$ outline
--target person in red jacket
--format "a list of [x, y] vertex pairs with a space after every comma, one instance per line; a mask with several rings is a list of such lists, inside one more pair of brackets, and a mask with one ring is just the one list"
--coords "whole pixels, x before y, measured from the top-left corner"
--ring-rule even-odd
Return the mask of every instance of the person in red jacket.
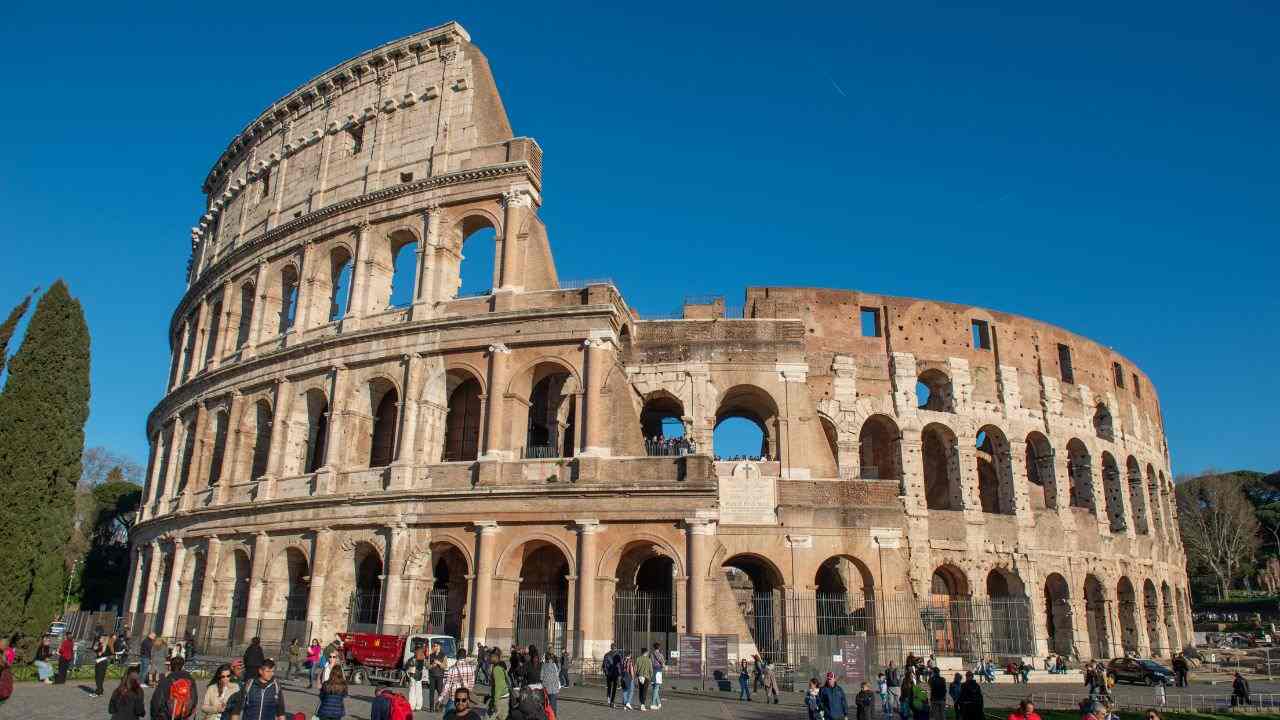
[[1029, 699], [1024, 699], [1019, 704], [1018, 709], [1008, 716], [1008, 720], [1041, 720], [1041, 716], [1036, 713], [1034, 703]]
[[74, 660], [75, 653], [74, 642], [68, 634], [64, 636], [59, 646], [58, 653], [59, 667], [55, 680], [55, 684], [64, 684], [66, 680], [69, 670]]

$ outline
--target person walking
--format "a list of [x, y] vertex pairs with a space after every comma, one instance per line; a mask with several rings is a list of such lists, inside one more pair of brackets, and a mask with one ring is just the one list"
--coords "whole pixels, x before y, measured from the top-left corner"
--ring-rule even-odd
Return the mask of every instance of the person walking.
[[661, 709], [661, 697], [660, 692], [664, 679], [664, 675], [666, 660], [659, 643], [655, 642], [652, 646], [650, 654], [654, 667], [654, 677], [650, 703], [651, 709]]
[[251, 640], [243, 655], [243, 661], [245, 672], [245, 676], [251, 681], [258, 677], [258, 670], [265, 662], [265, 654], [262, 648], [260, 637], [255, 636]]
[[345, 702], [348, 692], [348, 687], [342, 671], [339, 666], [331, 672], [329, 679], [322, 684], [319, 694], [319, 706], [314, 716], [320, 720], [341, 720], [345, 715]]
[[104, 683], [109, 663], [112, 658], [112, 649], [108, 638], [100, 634], [93, 647], [95, 658], [94, 674], [95, 678], [95, 697], [101, 697], [104, 692]]
[[431, 652], [427, 658], [427, 695], [425, 707], [432, 711], [436, 708], [438, 701], [443, 704], [442, 693], [447, 660], [443, 652], [440, 643], [434, 642], [431, 646]]
[[1172, 659], [1172, 666], [1175, 676], [1175, 682], [1178, 687], [1187, 687], [1188, 683], [1189, 665], [1188, 661], [1183, 653], [1179, 653]]
[[490, 675], [490, 693], [487, 700], [488, 712], [499, 720], [507, 720], [510, 707], [511, 681], [506, 665], [502, 660], [501, 650], [495, 646], [489, 653]]
[[151, 668], [152, 680], [152, 687], [156, 686], [167, 672], [169, 657], [167, 652], [168, 646], [163, 638], [153, 633], [151, 635], [153, 639]]
[[458, 688], [465, 688], [470, 691], [475, 685], [476, 666], [474, 659], [469, 658], [466, 648], [459, 648], [456, 654], [455, 663], [447, 670], [441, 693], [440, 703], [442, 707], [450, 699]]
[[113, 692], [109, 700], [108, 709], [110, 720], [136, 720], [145, 716], [147, 709], [141, 684], [139, 680], [139, 671], [129, 668], [124, 674], [118, 686]]
[[848, 703], [843, 688], [837, 683], [835, 673], [829, 672], [824, 675], [824, 683], [819, 692], [819, 704], [825, 720], [845, 720], [848, 715]]
[[304, 665], [308, 671], [308, 683], [307, 688], [310, 689], [314, 687], [317, 674], [320, 670], [322, 647], [317, 638], [313, 638], [309, 647]]
[[964, 680], [959, 672], [955, 673], [952, 681], [948, 687], [948, 694], [951, 700], [955, 720], [960, 720], [960, 711], [959, 700]]
[[168, 663], [169, 673], [160, 678], [150, 699], [150, 714], [152, 718], [168, 720], [183, 720], [194, 717], [199, 701], [195, 681], [191, 674], [184, 669], [185, 660], [181, 657], [174, 657]]
[[[241, 690], [239, 705], [230, 712], [229, 720], [285, 720], [287, 713], [284, 692], [274, 677], [275, 665], [273, 660], [265, 659], [257, 668], [257, 675]], [[341, 668], [334, 668], [329, 676], [341, 675]]]
[[302, 661], [303, 649], [299, 640], [295, 637], [291, 641], [288, 647], [288, 663], [286, 673], [286, 680], [292, 681], [297, 668], [301, 667]]
[[203, 720], [221, 720], [232, 698], [240, 689], [239, 685], [233, 681], [230, 664], [223, 664], [217, 668], [206, 690], [201, 704], [200, 711], [203, 715]]
[[857, 720], [871, 720], [872, 710], [875, 703], [875, 697], [868, 683], [863, 682], [858, 693], [855, 695], [854, 702], [855, 712]]
[[753, 654], [753, 690], [759, 692], [762, 684], [763, 662], [758, 654]]
[[67, 678], [67, 675], [74, 659], [75, 650], [73, 641], [69, 635], [64, 635], [62, 640], [59, 645], [58, 654], [58, 670], [55, 680], [55, 684], [64, 684]]
[[647, 692], [653, 680], [653, 664], [652, 659], [649, 655], [648, 648], [642, 648], [640, 657], [635, 662], [636, 682], [637, 682], [639, 698], [639, 710], [644, 711], [648, 709], [646, 704], [647, 696]]
[[888, 718], [891, 712], [897, 712], [900, 705], [900, 692], [901, 680], [898, 669], [895, 666], [894, 661], [890, 660], [884, 672], [888, 697], [887, 703], [890, 710], [885, 713]]
[[750, 702], [751, 698], [750, 679], [750, 675], [747, 660], [743, 658], [740, 662], [738, 681], [740, 692], [739, 697], [739, 701], [745, 701]]
[[962, 686], [959, 701], [961, 720], [984, 720], [984, 704], [982, 691], [972, 672], [968, 672]]
[[930, 720], [946, 720], [946, 705], [948, 697], [948, 687], [940, 669], [935, 668], [930, 671], [929, 686], [930, 714]]
[[602, 659], [601, 666], [605, 680], [607, 701], [610, 708], [615, 707], [616, 696], [621, 675], [621, 654], [616, 645], [612, 644]]
[[1008, 716], [1008, 720], [1041, 720], [1041, 716], [1036, 713], [1034, 704], [1029, 698], [1021, 700], [1017, 709]]
[[572, 685], [569, 678], [570, 666], [570, 658], [567, 648], [561, 651], [558, 663], [560, 670], [560, 679], [562, 688], [567, 688]]
[[636, 683], [634, 661], [629, 651], [620, 651], [619, 653], [622, 657], [620, 675], [620, 683], [623, 695], [624, 709], [629, 710], [633, 709], [631, 703], [634, 694]]
[[541, 681], [553, 714], [558, 715], [557, 702], [561, 687], [561, 669], [554, 654], [547, 651], [544, 660], [541, 673]]
[[484, 718], [479, 709], [472, 706], [473, 702], [471, 692], [464, 688], [459, 688], [453, 692], [453, 708], [444, 714], [443, 720], [483, 720]]
[[817, 678], [811, 678], [807, 689], [803, 697], [803, 701], [807, 714], [807, 720], [824, 720], [824, 715], [820, 703], [820, 694], [821, 684]]
[[140, 644], [139, 655], [139, 663], [141, 683], [141, 687], [146, 688], [152, 683], [153, 679], [151, 675], [152, 667], [152, 654], [155, 637], [154, 632], [146, 634]]
[[1235, 672], [1232, 684], [1232, 694], [1230, 704], [1233, 707], [1250, 705], [1250, 691], [1248, 682], [1239, 671]]
[[771, 697], [774, 704], [779, 704], [778, 680], [772, 665], [765, 661], [762, 670], [763, 684], [766, 694], [765, 701], [767, 705]]

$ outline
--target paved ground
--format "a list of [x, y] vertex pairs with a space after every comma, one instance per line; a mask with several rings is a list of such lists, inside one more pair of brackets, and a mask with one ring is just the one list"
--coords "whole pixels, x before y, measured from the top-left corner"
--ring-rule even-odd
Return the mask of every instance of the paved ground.
[[[560, 717], [564, 720], [600, 720], [623, 717], [665, 718], [684, 720], [768, 720], [805, 717], [799, 693], [783, 693], [780, 705], [768, 706], [760, 702], [740, 703], [731, 694], [667, 692], [661, 711], [642, 715], [609, 709], [602, 700], [603, 689], [589, 686], [566, 690], [560, 700]], [[74, 682], [63, 686], [47, 686], [34, 683], [18, 683], [11, 700], [0, 708], [0, 719], [51, 720], [99, 719], [106, 717], [107, 698], [94, 698], [88, 695], [89, 685]], [[1061, 702], [1071, 702], [1083, 695], [1082, 686], [1039, 684], [1029, 687], [1010, 685], [983, 686], [988, 707], [1010, 707], [1029, 692], [1038, 700], [1046, 695]], [[309, 719], [318, 704], [314, 692], [297, 685], [286, 685], [290, 711], [303, 711]], [[1187, 689], [1169, 689], [1167, 695], [1170, 706], [1178, 704], [1178, 697], [1187, 694], [1225, 698], [1230, 687], [1199, 682]], [[356, 687], [347, 704], [348, 717], [354, 720], [368, 720], [372, 694], [368, 686]], [[1155, 705], [1151, 688], [1122, 685], [1115, 690], [1118, 701], [1129, 706]], [[1251, 683], [1254, 693], [1277, 693], [1280, 700], [1280, 683], [1254, 679]], [[439, 718], [439, 714], [419, 712], [416, 720]]]

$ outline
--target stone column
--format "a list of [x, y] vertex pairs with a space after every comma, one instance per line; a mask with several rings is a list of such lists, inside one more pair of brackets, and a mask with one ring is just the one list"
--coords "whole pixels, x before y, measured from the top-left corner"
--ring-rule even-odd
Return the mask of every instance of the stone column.
[[311, 575], [310, 580], [308, 598], [307, 621], [310, 627], [310, 632], [313, 636], [320, 637], [319, 626], [323, 620], [323, 604], [327, 572], [329, 565], [329, 554], [331, 550], [334, 534], [333, 530], [327, 527], [321, 529], [316, 532], [313, 543]]
[[928, 512], [924, 481], [924, 473], [921, 432], [919, 428], [903, 428], [900, 441], [902, 473], [902, 490], [907, 515], [927, 522]]
[[432, 270], [428, 260], [435, 257], [439, 242], [439, 229], [441, 214], [438, 204], [433, 203], [428, 205], [422, 215], [422, 226], [421, 239], [415, 249], [415, 276], [413, 294], [413, 304], [410, 311], [410, 319], [418, 320], [428, 318], [436, 290]]
[[334, 365], [332, 373], [331, 391], [329, 401], [329, 418], [327, 430], [328, 434], [325, 450], [325, 461], [320, 471], [335, 474], [345, 469], [341, 452], [345, 445], [344, 431], [346, 410], [346, 386], [349, 373], [348, 368], [342, 364]]
[[159, 499], [162, 490], [160, 486], [164, 479], [160, 473], [162, 467], [167, 473], [168, 465], [164, 458], [171, 451], [172, 439], [171, 435], [169, 445], [165, 445], [164, 439], [166, 434], [165, 427], [166, 423], [161, 423], [160, 429], [156, 436], [154, 443], [154, 451], [155, 461], [151, 464], [149, 477], [144, 489], [143, 501], [140, 506], [141, 519], [145, 520], [150, 518], [153, 513], [152, 504]]
[[210, 536], [206, 542], [206, 564], [199, 612], [202, 617], [207, 617], [211, 615], [215, 599], [218, 593], [217, 586], [217, 572], [221, 557], [221, 540], [216, 536]]
[[[408, 529], [403, 521], [387, 527], [386, 561], [383, 567], [384, 579], [381, 608], [383, 626], [398, 626], [402, 624], [401, 617], [402, 576], [400, 569], [403, 565], [404, 546], [407, 539]], [[396, 628], [394, 632], [399, 635], [400, 630]]]
[[532, 197], [526, 188], [514, 188], [502, 194], [505, 211], [503, 226], [502, 255], [497, 261], [501, 271], [497, 289], [505, 291], [516, 291], [524, 289], [520, 276], [519, 255], [519, 242], [518, 233], [528, 208], [532, 207]]
[[[291, 329], [293, 335], [297, 338], [310, 328], [313, 320], [310, 316], [309, 307], [313, 300], [313, 291], [314, 279], [311, 275], [311, 261], [314, 250], [315, 244], [310, 242], [304, 245], [298, 268], [298, 285], [294, 323]], [[299, 341], [295, 339], [287, 344], [291, 345]]]
[[418, 462], [416, 441], [419, 409], [416, 398], [419, 393], [417, 385], [422, 358], [416, 354], [406, 354], [401, 357], [404, 368], [402, 387], [403, 391], [400, 397], [399, 431], [396, 436], [394, 454], [395, 459], [392, 465], [392, 489], [407, 489], [411, 486], [413, 478], [413, 469]]
[[147, 580], [148, 586], [147, 600], [143, 612], [154, 616], [158, 605], [159, 588], [163, 585], [164, 580], [163, 573], [163, 551], [159, 539], [152, 541], [150, 547], [150, 568]]
[[495, 548], [496, 536], [500, 529], [496, 521], [490, 520], [480, 520], [473, 523], [477, 534], [476, 569], [473, 596], [474, 600], [471, 637], [473, 642], [484, 642], [491, 622], [491, 613], [495, 566]]
[[193, 456], [189, 463], [189, 470], [180, 500], [180, 509], [188, 509], [191, 504], [191, 497], [201, 488], [207, 485], [207, 472], [205, 464], [206, 457], [211, 454], [211, 442], [208, 436], [208, 429], [210, 412], [203, 402], [196, 402], [191, 432], [195, 435], [196, 440], [192, 447]]
[[489, 346], [489, 381], [487, 391], [487, 410], [485, 418], [484, 445], [483, 457], [487, 459], [495, 459], [507, 457], [510, 452], [506, 445], [503, 427], [505, 400], [504, 396], [508, 380], [508, 367], [511, 351], [503, 344], [499, 343]]
[[256, 621], [262, 619], [261, 606], [269, 549], [269, 538], [266, 532], [258, 532], [255, 538], [253, 550], [252, 565], [246, 616], [247, 620]]
[[[368, 240], [371, 230], [371, 224], [363, 220], [352, 234], [355, 253], [352, 262], [352, 277], [346, 318], [362, 318], [369, 314], [370, 302], [368, 296], [371, 274], [374, 268], [374, 262]], [[341, 317], [337, 320], [345, 319]]]
[[585, 418], [582, 447], [579, 454], [593, 456], [608, 456], [610, 452], [607, 439], [606, 428], [608, 421], [608, 415], [603, 405], [602, 390], [607, 374], [607, 346], [611, 341], [606, 338], [595, 338], [584, 341], [584, 390]]
[[592, 645], [597, 639], [597, 629], [594, 622], [596, 605], [595, 596], [597, 576], [598, 548], [598, 534], [603, 528], [596, 519], [574, 519], [579, 535], [580, 548], [578, 553], [577, 582], [577, 598], [578, 620], [577, 629], [581, 638], [576, 651], [580, 657], [592, 657]]
[[127, 587], [127, 595], [124, 606], [126, 614], [135, 614], [140, 611], [136, 606], [139, 599], [139, 591], [143, 573], [142, 560], [142, 554], [137, 544], [130, 547], [130, 572]]
[[710, 559], [716, 531], [716, 524], [706, 518], [689, 518], [684, 521], [688, 548], [686, 574], [688, 578], [687, 601], [687, 625], [689, 634], [705, 633], [711, 628], [707, 613], [708, 591], [706, 566]]
[[245, 405], [241, 392], [237, 389], [232, 389], [232, 398], [228, 416], [227, 441], [224, 450], [224, 459], [216, 493], [215, 504], [225, 503], [230, 494], [229, 488], [240, 479], [238, 474], [243, 438], [243, 425]]
[[182, 593], [182, 578], [185, 560], [185, 544], [181, 537], [173, 539], [173, 553], [168, 592], [166, 598], [162, 635], [167, 638], [175, 636], [178, 605], [179, 598]]

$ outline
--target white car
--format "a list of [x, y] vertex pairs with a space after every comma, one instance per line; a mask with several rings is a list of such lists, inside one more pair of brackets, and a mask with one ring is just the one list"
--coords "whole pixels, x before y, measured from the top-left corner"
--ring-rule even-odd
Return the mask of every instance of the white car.
[[51, 623], [47, 634], [53, 637], [62, 637], [66, 631], [66, 626], [64, 622], [56, 621]]

